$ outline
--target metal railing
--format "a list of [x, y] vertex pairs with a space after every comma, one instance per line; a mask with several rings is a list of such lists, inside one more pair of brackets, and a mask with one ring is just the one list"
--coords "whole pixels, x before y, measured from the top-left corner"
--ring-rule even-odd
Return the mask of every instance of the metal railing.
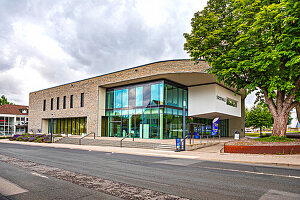
[[[206, 144], [213, 143], [211, 144], [215, 144], [215, 138], [218, 137], [219, 141], [220, 144], [220, 140], [221, 136], [222, 135], [218, 134], [214, 136], [202, 134], [203, 135], [199, 135], [200, 143], [201, 144], [202, 144], [202, 140], [206, 139]], [[185, 138], [186, 140], [188, 136], [189, 138], [189, 143], [191, 144], [195, 144], [195, 135], [189, 135]]]
[[122, 149], [122, 144], [123, 140], [130, 136], [131, 135], [133, 135], [133, 142], [134, 140], [134, 133], [128, 133], [127, 135], [123, 137], [120, 141], [120, 146]]
[[94, 132], [92, 132], [84, 136], [79, 139], [79, 144], [80, 146], [82, 142], [81, 142], [83, 138], [84, 138], [92, 134], [94, 134], [94, 140], [96, 136]]
[[[58, 135], [53, 135], [52, 137], [52, 141], [51, 139], [52, 143], [54, 143], [66, 137], [70, 137], [68, 136], [68, 132], [62, 132]], [[67, 133], [67, 136], [64, 137], [60, 134], [64, 134]], [[56, 137], [62, 137], [56, 141], [55, 140]]]

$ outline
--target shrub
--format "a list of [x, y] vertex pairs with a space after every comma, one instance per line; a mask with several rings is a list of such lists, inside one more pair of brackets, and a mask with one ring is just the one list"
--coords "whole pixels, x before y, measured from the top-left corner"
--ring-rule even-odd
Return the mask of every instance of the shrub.
[[261, 138], [256, 139], [257, 141], [268, 142], [294, 142], [295, 140], [296, 139], [291, 139], [286, 137], [286, 136], [281, 137], [272, 135], [273, 136]]

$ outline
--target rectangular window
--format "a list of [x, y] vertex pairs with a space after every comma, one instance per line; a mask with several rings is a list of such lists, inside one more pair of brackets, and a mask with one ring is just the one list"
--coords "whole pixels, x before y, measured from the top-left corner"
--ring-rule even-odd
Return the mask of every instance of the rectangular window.
[[115, 102], [114, 103], [115, 108], [122, 108], [122, 90], [115, 90], [114, 93]]
[[143, 106], [143, 87], [137, 87], [136, 90], [136, 106]]
[[107, 101], [106, 106], [107, 109], [111, 109], [114, 108], [114, 91], [110, 91], [106, 93], [106, 103]]
[[136, 97], [135, 99], [136, 93], [136, 88], [129, 88], [128, 93], [128, 97], [129, 107], [135, 107]]
[[51, 98], [51, 110], [53, 110], [53, 98]]
[[123, 91], [122, 89], [122, 108], [128, 107], [128, 89], [124, 89]]
[[63, 109], [66, 109], [66, 96], [64, 96], [63, 99]]
[[73, 108], [73, 95], [71, 95], [70, 98], [70, 108]]
[[84, 107], [84, 93], [81, 93], [81, 101], [80, 106], [83, 107]]
[[59, 102], [60, 103], [59, 99], [60, 101], [60, 99], [61, 98], [57, 97], [57, 110], [58, 110], [60, 106]]
[[43, 111], [46, 111], [46, 100], [44, 100], [43, 103]]
[[155, 85], [151, 85], [151, 105], [162, 105], [163, 103], [163, 84], [153, 84]]

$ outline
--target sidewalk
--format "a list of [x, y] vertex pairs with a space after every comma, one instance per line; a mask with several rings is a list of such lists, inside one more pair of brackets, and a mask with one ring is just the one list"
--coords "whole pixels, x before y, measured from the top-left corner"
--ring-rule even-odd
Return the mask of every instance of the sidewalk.
[[178, 152], [146, 149], [113, 147], [101, 146], [75, 145], [70, 144], [50, 143], [42, 143], [24, 142], [10, 141], [6, 139], [0, 139], [0, 146], [2, 142], [3, 143], [19, 144], [35, 146], [41, 146], [59, 148], [79, 149], [83, 150], [96, 151], [100, 151], [118, 153], [134, 154], [138, 155], [153, 156], [169, 157], [174, 158], [181, 158], [196, 159], [214, 161], [230, 162], [245, 163], [262, 164], [266, 165], [289, 166], [293, 167], [300, 168], [300, 154], [294, 155], [272, 155], [250, 154], [236, 154], [222, 153], [220, 152], [224, 145], [223, 141], [222, 143], [216, 145], [207, 147], [192, 151], [186, 151]]

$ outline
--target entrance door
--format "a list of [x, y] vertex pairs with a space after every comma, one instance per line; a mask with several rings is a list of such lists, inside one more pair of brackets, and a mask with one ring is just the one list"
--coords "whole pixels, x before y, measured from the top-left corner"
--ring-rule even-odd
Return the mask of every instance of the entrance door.
[[121, 131], [122, 125], [121, 121], [111, 121], [110, 124], [110, 136], [115, 137], [120, 137], [122, 136]]

